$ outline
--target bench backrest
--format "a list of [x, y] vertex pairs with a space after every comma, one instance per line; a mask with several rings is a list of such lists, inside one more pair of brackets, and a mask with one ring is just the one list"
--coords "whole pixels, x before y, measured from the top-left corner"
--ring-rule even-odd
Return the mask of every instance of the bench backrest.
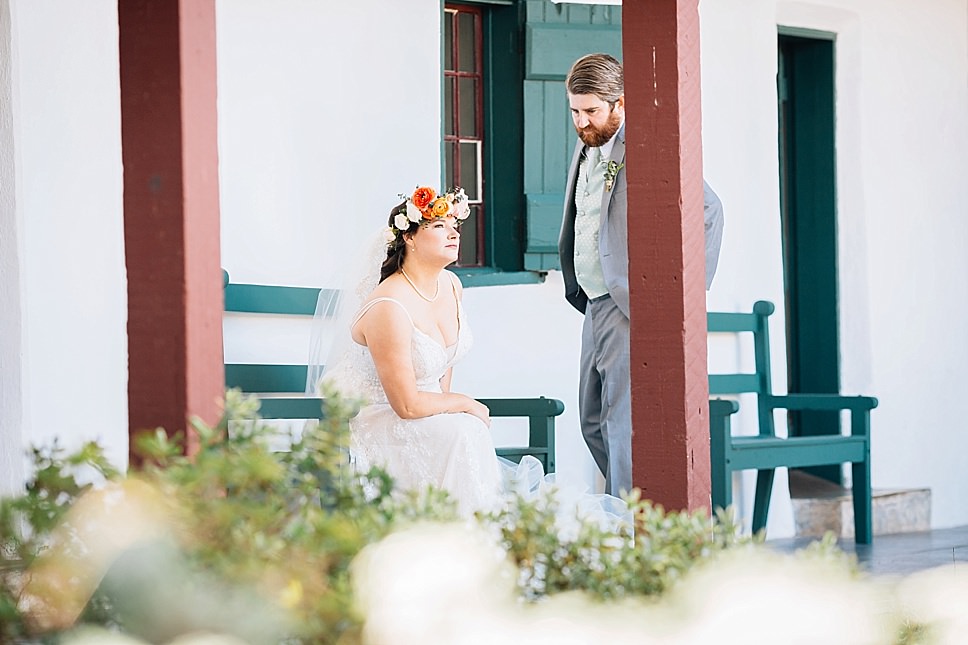
[[[750, 313], [707, 312], [707, 328], [710, 333], [752, 333], [755, 371], [751, 373], [709, 374], [709, 396], [749, 393], [771, 395], [771, 377], [768, 318], [776, 310], [772, 302], [758, 300]], [[274, 314], [305, 316], [314, 316], [321, 288], [241, 284], [230, 283], [228, 274], [223, 272], [225, 287], [225, 311], [239, 313]], [[226, 387], [239, 387], [242, 391], [272, 394], [302, 394], [305, 390], [307, 366], [303, 364], [238, 364], [226, 363], [225, 368]], [[307, 397], [302, 404], [293, 402], [291, 398], [279, 401], [277, 406], [270, 398], [263, 401], [260, 413], [266, 418], [286, 418], [292, 414], [294, 405], [304, 405], [309, 419], [318, 416], [321, 400]], [[773, 434], [773, 418], [766, 406], [761, 404], [758, 397], [760, 434]]]
[[[768, 318], [776, 310], [772, 302], [758, 300], [750, 313], [707, 312], [708, 333], [752, 333], [753, 342], [755, 373], [709, 374], [709, 394], [714, 395], [749, 393], [771, 394], [771, 378]], [[314, 316], [321, 288], [241, 284], [230, 283], [228, 273], [223, 271], [225, 312]], [[238, 387], [247, 392], [280, 393], [296, 393], [305, 391], [306, 365], [262, 365], [226, 364], [226, 382], [229, 387]]]
[[767, 406], [764, 396], [772, 394], [770, 359], [769, 330], [769, 317], [775, 310], [773, 303], [766, 301], [757, 301], [754, 305], [751, 313], [734, 313], [712, 312], [707, 313], [707, 328], [709, 333], [752, 333], [755, 371], [751, 373], [709, 374], [709, 396], [752, 393], [757, 395], [760, 435], [775, 435], [772, 412]]
[[[323, 398], [304, 394], [308, 367], [304, 364], [225, 363], [225, 386], [239, 388], [244, 392], [258, 394], [260, 401], [260, 416], [264, 419], [320, 419], [323, 415]], [[524, 446], [499, 446], [496, 454], [517, 462], [525, 455], [532, 455], [541, 462], [546, 473], [555, 473], [555, 418], [564, 412], [564, 404], [555, 398], [520, 398], [478, 399], [489, 408], [492, 417], [513, 417], [528, 420], [528, 443]], [[243, 284], [230, 284], [228, 274], [223, 271], [225, 312], [251, 314], [272, 314], [300, 317], [314, 316], [321, 290], [317, 288]], [[334, 298], [325, 298], [325, 302], [335, 302]]]
[[277, 314], [314, 316], [321, 288], [240, 284], [230, 283], [228, 274], [223, 271], [224, 292], [225, 302], [224, 308], [226, 312]]
[[[226, 363], [224, 367], [226, 388], [238, 388], [247, 393], [290, 395], [277, 398], [269, 397], [261, 399], [260, 414], [264, 419], [322, 418], [322, 398], [305, 396], [307, 369], [306, 364], [258, 364]], [[225, 312], [253, 314], [277, 314], [299, 316], [314, 316], [320, 288], [245, 284], [231, 284], [227, 272], [223, 271]]]

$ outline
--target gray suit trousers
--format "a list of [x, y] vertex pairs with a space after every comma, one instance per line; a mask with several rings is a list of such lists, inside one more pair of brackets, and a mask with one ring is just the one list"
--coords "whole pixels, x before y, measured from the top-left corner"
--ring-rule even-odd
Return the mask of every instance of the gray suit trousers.
[[594, 459], [605, 478], [605, 492], [616, 496], [632, 488], [631, 434], [630, 353], [629, 320], [609, 295], [588, 302], [583, 321], [580, 361], [579, 396], [579, 411], [583, 437]]

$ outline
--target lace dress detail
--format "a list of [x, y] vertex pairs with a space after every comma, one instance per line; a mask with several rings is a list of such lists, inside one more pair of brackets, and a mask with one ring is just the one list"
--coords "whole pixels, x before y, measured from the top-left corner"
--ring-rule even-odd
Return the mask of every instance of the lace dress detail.
[[[368, 348], [354, 342], [340, 362], [326, 378], [343, 395], [361, 399], [367, 403], [350, 422], [350, 450], [357, 468], [364, 471], [371, 466], [381, 466], [393, 477], [400, 488], [423, 490], [430, 486], [446, 489], [457, 502], [462, 516], [496, 507], [501, 496], [501, 475], [488, 427], [479, 418], [467, 413], [445, 413], [417, 419], [401, 419], [390, 407]], [[472, 348], [473, 340], [458, 299], [458, 336], [454, 345], [446, 348], [414, 325], [411, 348], [418, 391], [441, 393], [440, 379]], [[390, 298], [376, 298], [365, 304], [354, 319], [353, 325], [378, 303], [389, 302], [406, 310], [400, 302]]]

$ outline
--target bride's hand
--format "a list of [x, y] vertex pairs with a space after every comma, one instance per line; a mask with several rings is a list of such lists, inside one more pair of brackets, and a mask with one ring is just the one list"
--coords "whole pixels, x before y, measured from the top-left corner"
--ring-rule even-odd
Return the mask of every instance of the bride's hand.
[[468, 408], [466, 412], [475, 416], [482, 420], [486, 426], [490, 427], [491, 420], [488, 408], [483, 404], [475, 399], [468, 397]]

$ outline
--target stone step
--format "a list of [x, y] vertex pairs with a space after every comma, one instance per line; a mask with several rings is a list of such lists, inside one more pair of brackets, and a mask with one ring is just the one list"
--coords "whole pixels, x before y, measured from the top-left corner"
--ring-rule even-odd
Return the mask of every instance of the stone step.
[[[793, 505], [797, 537], [819, 537], [830, 531], [842, 538], [854, 538], [854, 530], [852, 496], [850, 490], [792, 468], [789, 472], [791, 498]], [[931, 492], [928, 488], [911, 489], [873, 489], [872, 494], [872, 527], [874, 536], [930, 530]]]

